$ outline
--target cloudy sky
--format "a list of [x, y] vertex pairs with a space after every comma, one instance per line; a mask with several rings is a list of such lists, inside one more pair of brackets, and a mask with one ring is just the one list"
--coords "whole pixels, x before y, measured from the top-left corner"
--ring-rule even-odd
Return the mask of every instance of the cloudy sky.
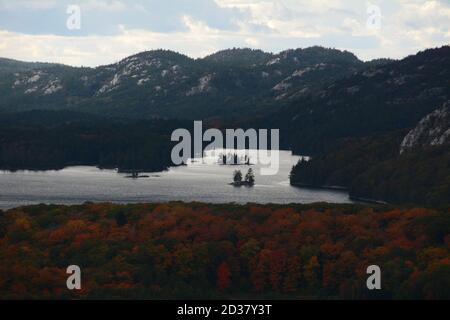
[[[115, 62], [129, 55], [146, 50], [161, 48], [176, 50], [192, 57], [201, 57], [222, 49], [234, 47], [250, 47], [272, 52], [278, 52], [286, 49], [319, 45], [352, 51], [364, 60], [382, 57], [401, 58], [426, 48], [441, 46], [450, 43], [450, 0], [373, 0], [369, 2], [358, 0], [155, 0], [34, 0], [0, 0], [0, 56], [28, 61], [41, 61], [56, 62], [74, 65], [94, 66]], [[76, 7], [80, 10], [79, 20]]]

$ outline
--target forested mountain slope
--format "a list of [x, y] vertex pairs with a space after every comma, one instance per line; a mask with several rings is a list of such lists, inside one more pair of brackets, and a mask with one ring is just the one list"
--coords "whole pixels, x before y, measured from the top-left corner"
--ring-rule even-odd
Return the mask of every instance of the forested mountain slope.
[[16, 69], [9, 67], [4, 69], [5, 75], [0, 81], [0, 93], [2, 97], [0, 112], [5, 112], [41, 109], [50, 109], [59, 110], [68, 109], [93, 113], [106, 113], [117, 116], [141, 118], [164, 117], [197, 119], [218, 118], [256, 114], [266, 114], [269, 110], [274, 110], [294, 96], [300, 96], [342, 78], [368, 66], [349, 52], [319, 47], [313, 47], [305, 49], [288, 50], [277, 54], [266, 53], [259, 50], [243, 49], [224, 50], [204, 58], [195, 60], [175, 52], [164, 50], [143, 52], [126, 58], [117, 63], [95, 68], [75, 68], [58, 65], [45, 66], [25, 70], [18, 65]]

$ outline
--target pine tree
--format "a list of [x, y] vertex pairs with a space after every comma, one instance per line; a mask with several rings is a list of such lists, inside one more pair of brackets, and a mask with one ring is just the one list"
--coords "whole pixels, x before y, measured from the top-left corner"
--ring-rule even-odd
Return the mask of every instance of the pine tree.
[[245, 180], [248, 185], [253, 186], [255, 182], [255, 178], [252, 168], [249, 168], [249, 169], [245, 177]]
[[242, 182], [242, 172], [239, 170], [235, 170], [233, 174], [233, 179], [234, 183], [238, 183], [237, 184]]

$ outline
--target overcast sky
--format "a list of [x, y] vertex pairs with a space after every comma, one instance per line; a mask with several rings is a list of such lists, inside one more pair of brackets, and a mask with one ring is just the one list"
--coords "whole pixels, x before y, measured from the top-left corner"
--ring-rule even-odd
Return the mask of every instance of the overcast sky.
[[[382, 57], [401, 58], [426, 48], [450, 44], [450, 0], [374, 0], [369, 2], [358, 0], [138, 0], [131, 1], [119, 0], [0, 0], [0, 56], [28, 61], [41, 61], [56, 62], [74, 65], [94, 66], [115, 62], [129, 55], [143, 51], [160, 48], [175, 50], [193, 57], [201, 57], [219, 50], [234, 47], [250, 47], [272, 52], [278, 52], [286, 49], [319, 45], [352, 51], [363, 60]], [[78, 5], [80, 9], [80, 29], [74, 28], [78, 16], [66, 13], [69, 5]], [[71, 28], [66, 27], [68, 18], [71, 23]]]

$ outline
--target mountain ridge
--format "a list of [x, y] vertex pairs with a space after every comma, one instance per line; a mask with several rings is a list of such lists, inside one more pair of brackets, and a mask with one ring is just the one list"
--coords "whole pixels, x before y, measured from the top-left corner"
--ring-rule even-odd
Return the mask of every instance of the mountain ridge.
[[[264, 105], [282, 103], [293, 92], [314, 89], [350, 74], [366, 65], [350, 52], [320, 47], [311, 48], [286, 50], [277, 54], [267, 53], [260, 50], [242, 49], [223, 50], [201, 59], [193, 59], [185, 55], [169, 50], [154, 50], [142, 52], [125, 58], [115, 63], [93, 68], [73, 67], [61, 65], [37, 68], [9, 74], [0, 80], [0, 92], [4, 98], [4, 102], [0, 107], [0, 111], [20, 111], [34, 109], [73, 109], [82, 111], [103, 113], [107, 111], [119, 116], [137, 115], [139, 117], [190, 117], [206, 119], [217, 115], [238, 114], [248, 109], [254, 109], [256, 103]], [[253, 59], [252, 55], [258, 55], [260, 59]], [[230, 105], [234, 105], [234, 110], [230, 110]]]
[[[440, 48], [426, 50], [402, 60], [377, 66], [370, 66], [364, 70], [360, 70], [347, 77], [339, 79], [330, 85], [302, 96], [261, 121], [270, 123], [271, 127], [277, 127], [284, 126], [293, 138], [289, 143], [298, 152], [316, 153], [324, 149], [323, 143], [334, 144], [338, 139], [379, 134], [396, 130], [411, 129], [425, 116], [440, 106], [450, 98], [450, 46], [445, 46]], [[300, 141], [297, 137], [304, 137]]]

